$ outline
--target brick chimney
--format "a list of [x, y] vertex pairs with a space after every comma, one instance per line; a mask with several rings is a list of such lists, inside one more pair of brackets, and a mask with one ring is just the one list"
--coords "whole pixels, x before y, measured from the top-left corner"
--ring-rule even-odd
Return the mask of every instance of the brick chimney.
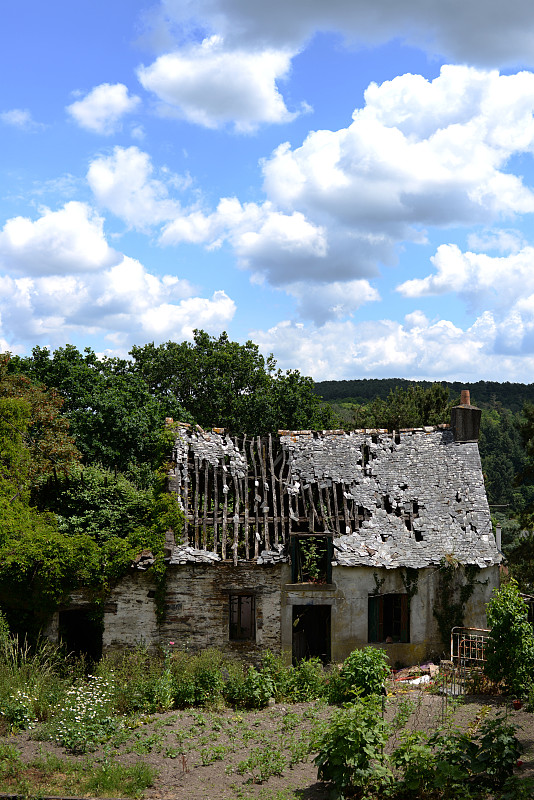
[[469, 442], [478, 441], [479, 437], [481, 414], [482, 413], [480, 409], [470, 404], [470, 391], [465, 389], [461, 391], [460, 405], [453, 407], [451, 411], [451, 426], [455, 442]]

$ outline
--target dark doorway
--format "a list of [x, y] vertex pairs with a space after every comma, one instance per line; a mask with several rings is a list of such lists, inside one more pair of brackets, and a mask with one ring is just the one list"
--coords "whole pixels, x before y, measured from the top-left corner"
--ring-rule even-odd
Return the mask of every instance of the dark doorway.
[[293, 662], [296, 663], [304, 658], [319, 657], [325, 664], [330, 662], [331, 656], [331, 605], [294, 605], [293, 610], [293, 626], [292, 649]]
[[98, 661], [102, 656], [102, 622], [95, 618], [95, 613], [93, 609], [76, 609], [59, 611], [59, 639], [64, 645], [69, 653], [73, 653], [77, 656], [84, 655], [91, 661]]

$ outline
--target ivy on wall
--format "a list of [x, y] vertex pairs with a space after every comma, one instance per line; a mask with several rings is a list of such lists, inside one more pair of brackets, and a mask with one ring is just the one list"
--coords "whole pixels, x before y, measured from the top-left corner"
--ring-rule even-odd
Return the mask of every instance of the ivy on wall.
[[464, 626], [465, 608], [475, 589], [476, 585], [484, 585], [487, 581], [483, 582], [476, 579], [480, 569], [476, 564], [461, 566], [457, 559], [450, 555], [441, 560], [439, 569], [436, 596], [436, 602], [433, 610], [433, 614], [437, 621], [441, 639], [444, 647], [448, 649], [451, 635], [452, 627], [459, 627]]

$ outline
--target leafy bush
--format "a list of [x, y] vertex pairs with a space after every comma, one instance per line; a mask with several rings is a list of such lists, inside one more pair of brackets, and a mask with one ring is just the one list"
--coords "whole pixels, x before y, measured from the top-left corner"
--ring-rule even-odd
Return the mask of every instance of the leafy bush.
[[515, 727], [507, 722], [506, 717], [499, 716], [494, 719], [485, 720], [481, 725], [478, 740], [478, 750], [472, 763], [472, 769], [474, 773], [482, 773], [489, 784], [498, 787], [502, 786], [508, 777], [512, 775], [514, 767], [521, 752], [521, 746], [515, 735]]
[[281, 775], [288, 764], [283, 754], [274, 750], [270, 747], [258, 747], [253, 749], [248, 758], [238, 763], [236, 770], [239, 774], [249, 774], [248, 782], [260, 783], [268, 779], [274, 775]]
[[175, 707], [185, 707], [193, 705], [205, 706], [209, 705], [216, 706], [223, 702], [224, 681], [222, 671], [225, 662], [224, 655], [215, 649], [208, 649], [194, 655], [181, 651], [173, 652], [170, 662]]
[[517, 583], [513, 579], [495, 592], [487, 608], [487, 619], [491, 630], [486, 647], [486, 656], [485, 673], [491, 680], [504, 683], [508, 690], [518, 697], [528, 695], [534, 672], [534, 633], [528, 619], [528, 610], [519, 593]]
[[0, 704], [0, 714], [5, 720], [11, 730], [23, 730], [32, 728], [35, 724], [37, 719], [35, 708], [37, 702], [37, 698], [30, 695], [21, 689], [18, 689], [15, 693], [2, 700]]
[[323, 666], [320, 658], [312, 658], [307, 660], [303, 660], [298, 663], [296, 667], [288, 671], [287, 689], [286, 691], [288, 699], [293, 702], [304, 702], [313, 700], [324, 696], [326, 689], [326, 680]]
[[379, 700], [374, 697], [357, 700], [352, 706], [336, 712], [319, 742], [319, 752], [315, 760], [318, 770], [318, 778], [334, 783], [338, 798], [343, 798], [347, 792], [353, 792], [357, 789], [365, 789], [390, 782], [392, 776], [387, 766], [383, 751], [388, 738], [388, 726], [381, 718]]
[[507, 723], [505, 718], [499, 716], [483, 721], [477, 733], [471, 736], [464, 732], [444, 733], [441, 729], [430, 735], [420, 732], [405, 734], [401, 744], [392, 755], [392, 762], [402, 775], [398, 790], [411, 796], [441, 796], [445, 792], [448, 796], [463, 798], [469, 795], [468, 785], [478, 789], [501, 789], [512, 775], [520, 752], [520, 746], [515, 734], [515, 728]]
[[270, 678], [274, 686], [273, 696], [277, 702], [285, 699], [288, 695], [288, 686], [290, 679], [291, 670], [286, 666], [281, 657], [274, 654], [268, 650], [263, 655], [261, 665], [261, 672]]
[[113, 700], [116, 710], [122, 714], [131, 714], [137, 712], [154, 713], [159, 710], [164, 710], [169, 707], [166, 703], [160, 705], [161, 693], [161, 679], [164, 666], [163, 659], [156, 654], [152, 653], [144, 646], [140, 646], [131, 650], [111, 654], [102, 659], [96, 671], [98, 676], [110, 682], [113, 687]]
[[347, 657], [338, 674], [333, 671], [330, 677], [328, 694], [330, 702], [337, 704], [353, 701], [356, 697], [361, 696], [377, 695], [381, 693], [385, 679], [389, 673], [388, 657], [385, 651], [377, 648], [367, 647], [355, 650]]

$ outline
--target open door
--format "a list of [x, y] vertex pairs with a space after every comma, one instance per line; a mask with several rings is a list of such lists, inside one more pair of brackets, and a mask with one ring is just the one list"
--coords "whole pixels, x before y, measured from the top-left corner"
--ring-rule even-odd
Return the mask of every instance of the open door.
[[98, 661], [102, 656], [102, 623], [94, 619], [93, 610], [84, 608], [59, 611], [59, 639], [65, 646], [68, 651], [78, 656], [83, 654], [92, 662]]
[[293, 664], [305, 658], [317, 657], [321, 659], [324, 664], [329, 663], [331, 658], [331, 605], [294, 605], [293, 610], [293, 626], [292, 649]]

